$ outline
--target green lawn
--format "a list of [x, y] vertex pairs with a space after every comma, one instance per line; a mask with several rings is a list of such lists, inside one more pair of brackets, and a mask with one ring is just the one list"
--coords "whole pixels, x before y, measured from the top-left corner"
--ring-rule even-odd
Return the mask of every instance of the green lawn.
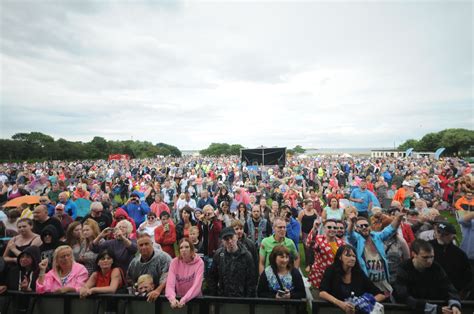
[[462, 241], [462, 237], [461, 228], [459, 224], [456, 219], [455, 214], [454, 214], [450, 211], [441, 211], [441, 215], [446, 218], [447, 218], [448, 222], [454, 225], [457, 231], [456, 238], [458, 240], [458, 244], [459, 246]]

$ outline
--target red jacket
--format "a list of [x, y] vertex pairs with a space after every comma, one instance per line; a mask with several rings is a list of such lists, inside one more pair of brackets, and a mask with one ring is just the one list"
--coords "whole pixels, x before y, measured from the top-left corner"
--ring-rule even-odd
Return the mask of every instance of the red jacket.
[[110, 227], [113, 228], [115, 228], [118, 222], [115, 218], [122, 216], [127, 218], [126, 219], [132, 224], [132, 232], [129, 237], [131, 239], [136, 239], [136, 226], [135, 222], [122, 207], [118, 207], [114, 214], [114, 218]]
[[154, 232], [155, 238], [155, 242], [159, 244], [164, 252], [168, 253], [171, 257], [175, 257], [174, 243], [176, 242], [176, 231], [175, 226], [173, 222], [169, 221], [168, 226], [169, 224], [169, 230], [165, 231], [164, 225], [161, 225], [155, 228]]
[[203, 240], [204, 231], [207, 230], [207, 252], [204, 252], [205, 255], [212, 258], [215, 252], [219, 247], [220, 242], [219, 239], [220, 233], [222, 229], [222, 222], [216, 219], [215, 217], [209, 225], [203, 224], [200, 220], [198, 224], [199, 233], [199, 237], [200, 241], [204, 241]]
[[406, 241], [409, 247], [411, 248], [411, 245], [412, 243], [415, 239], [415, 237], [410, 225], [406, 223], [401, 223], [400, 227], [402, 231], [403, 237]]

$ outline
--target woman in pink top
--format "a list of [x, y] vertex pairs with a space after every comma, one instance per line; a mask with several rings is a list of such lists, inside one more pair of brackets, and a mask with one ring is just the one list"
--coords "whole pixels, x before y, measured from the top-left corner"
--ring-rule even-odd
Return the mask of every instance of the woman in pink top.
[[57, 247], [53, 255], [53, 267], [46, 275], [45, 272], [48, 265], [48, 259], [42, 260], [39, 265], [40, 271], [36, 286], [36, 290], [38, 294], [47, 293], [56, 293], [79, 292], [86, 282], [88, 278], [88, 273], [85, 267], [81, 264], [75, 262], [72, 249], [66, 245]]
[[[201, 291], [204, 268], [204, 264], [202, 259], [196, 255], [194, 246], [188, 238], [183, 238], [179, 243], [179, 257], [174, 258], [170, 263], [166, 285], [166, 296], [169, 301], [172, 308], [182, 308], [187, 302], [196, 297], [202, 295]], [[180, 300], [176, 300], [177, 296], [181, 296]]]

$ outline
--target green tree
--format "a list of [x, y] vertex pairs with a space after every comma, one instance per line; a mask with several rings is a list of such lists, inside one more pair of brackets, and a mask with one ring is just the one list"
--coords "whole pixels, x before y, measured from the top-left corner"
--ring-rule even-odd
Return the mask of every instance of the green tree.
[[228, 145], [230, 144], [224, 143], [211, 143], [209, 147], [205, 149], [200, 151], [200, 154], [204, 156], [219, 156], [226, 155], [224, 156], [235, 155], [240, 155], [240, 149], [244, 148], [243, 147], [243, 146], [239, 144]]
[[414, 139], [410, 139], [398, 146], [399, 151], [400, 150], [406, 150], [410, 148], [415, 148], [413, 149], [418, 150], [419, 141]]
[[429, 133], [423, 136], [419, 142], [419, 144], [417, 148], [415, 148], [419, 151], [435, 151], [439, 146], [443, 135], [443, 131], [435, 133]]
[[458, 155], [463, 156], [471, 154], [474, 149], [474, 131], [472, 130], [456, 128], [457, 129], [446, 129], [439, 132], [426, 134], [419, 140], [412, 139], [408, 140], [399, 146], [398, 148], [404, 150], [412, 147], [417, 151], [429, 151], [433, 152], [442, 147], [446, 148], [445, 152], [442, 154], [447, 156]]
[[438, 147], [446, 147], [446, 154], [451, 155], [463, 155], [467, 152], [471, 150], [474, 143], [474, 131], [465, 129], [445, 129]]

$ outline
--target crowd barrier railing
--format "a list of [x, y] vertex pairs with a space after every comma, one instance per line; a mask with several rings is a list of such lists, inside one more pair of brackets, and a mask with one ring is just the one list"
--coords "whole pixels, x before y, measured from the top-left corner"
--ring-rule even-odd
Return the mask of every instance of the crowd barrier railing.
[[[310, 311], [306, 299], [296, 300], [281, 300], [261, 298], [239, 298], [206, 296], [195, 298], [184, 307], [180, 309], [172, 309], [164, 296], [160, 296], [154, 303], [148, 303], [144, 297], [122, 294], [104, 294], [92, 295], [84, 299], [80, 299], [78, 294], [73, 293], [63, 294], [40, 294], [10, 291], [0, 296], [0, 314], [106, 314], [114, 312], [118, 314], [228, 314], [301, 314], [305, 313], [312, 314], [323, 314], [342, 313], [340, 309], [327, 302], [320, 300], [311, 301], [312, 308]], [[396, 314], [414, 313], [407, 305], [399, 304], [383, 303], [385, 313]], [[464, 301], [462, 313], [474, 313], [474, 301]], [[442, 301], [429, 301], [441, 305]]]
[[[328, 302], [321, 300], [312, 300], [312, 314], [338, 314], [342, 313], [342, 311]], [[384, 314], [400, 314], [415, 313], [413, 310], [404, 304], [382, 303], [384, 307]], [[474, 314], [474, 301], [462, 301], [462, 313]], [[444, 306], [447, 302], [432, 300], [427, 302], [437, 304], [440, 306]]]

